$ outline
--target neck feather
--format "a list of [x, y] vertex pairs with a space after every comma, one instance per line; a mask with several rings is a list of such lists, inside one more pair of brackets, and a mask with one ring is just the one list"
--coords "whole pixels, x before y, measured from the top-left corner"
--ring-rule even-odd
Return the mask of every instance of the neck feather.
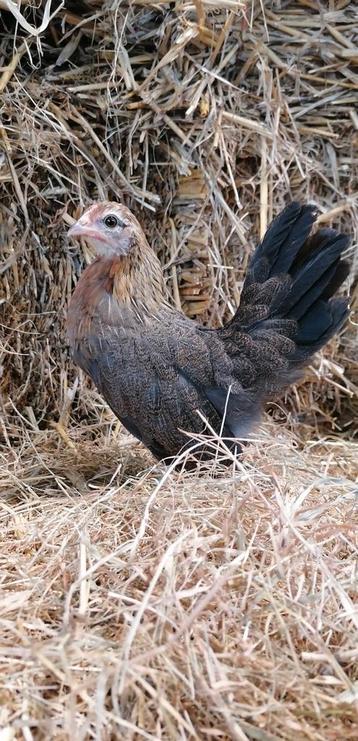
[[144, 240], [140, 245], [134, 247], [128, 255], [113, 259], [109, 274], [113, 277], [112, 294], [119, 307], [123, 306], [128, 309], [132, 309], [141, 321], [154, 317], [166, 302], [164, 283], [161, 264], [153, 251]]

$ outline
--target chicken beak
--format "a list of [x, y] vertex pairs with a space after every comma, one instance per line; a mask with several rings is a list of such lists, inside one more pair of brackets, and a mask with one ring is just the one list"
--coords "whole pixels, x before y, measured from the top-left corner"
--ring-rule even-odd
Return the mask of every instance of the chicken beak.
[[73, 239], [78, 239], [83, 237], [90, 236], [90, 230], [78, 222], [75, 222], [70, 228], [68, 231], [68, 237], [75, 238]]
[[82, 224], [79, 220], [70, 227], [67, 234], [69, 238], [78, 239], [84, 238], [90, 245], [92, 241], [93, 242], [105, 244], [109, 244], [109, 242], [105, 235], [101, 234], [101, 232], [94, 226], [87, 224]]

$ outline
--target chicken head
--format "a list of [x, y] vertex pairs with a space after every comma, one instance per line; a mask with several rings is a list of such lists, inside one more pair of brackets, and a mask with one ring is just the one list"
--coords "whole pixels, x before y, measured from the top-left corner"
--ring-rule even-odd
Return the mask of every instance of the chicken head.
[[110, 258], [125, 256], [145, 237], [138, 221], [126, 206], [113, 202], [107, 202], [102, 204], [96, 204], [88, 208], [80, 218], [73, 224], [68, 233], [69, 238], [84, 238], [96, 255]]

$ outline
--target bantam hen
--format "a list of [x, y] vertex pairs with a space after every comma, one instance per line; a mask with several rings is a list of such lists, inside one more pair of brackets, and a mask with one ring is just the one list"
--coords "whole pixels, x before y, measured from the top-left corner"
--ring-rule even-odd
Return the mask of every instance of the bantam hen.
[[130, 433], [140, 440], [159, 459], [171, 459], [190, 443], [190, 436], [212, 431], [227, 439], [227, 445], [233, 450], [240, 451], [239, 438], [246, 438], [259, 419], [264, 403], [297, 379], [314, 354], [340, 329], [348, 314], [348, 300], [334, 295], [350, 271], [341, 255], [349, 243], [348, 237], [326, 227], [309, 236], [317, 216], [316, 207], [293, 202], [272, 222], [263, 240], [253, 253], [244, 283], [239, 307], [229, 323], [218, 329], [208, 329], [191, 320], [171, 305], [166, 297], [161, 265], [136, 218], [125, 206], [110, 201], [90, 206], [69, 231], [69, 237], [84, 238], [96, 255], [95, 261], [85, 269], [72, 296], [68, 313], [68, 335], [74, 361], [90, 376], [113, 411]]

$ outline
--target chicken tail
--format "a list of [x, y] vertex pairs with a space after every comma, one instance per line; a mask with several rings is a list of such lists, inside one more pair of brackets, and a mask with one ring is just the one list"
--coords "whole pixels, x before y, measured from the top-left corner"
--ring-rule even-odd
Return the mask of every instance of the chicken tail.
[[324, 228], [309, 236], [318, 213], [313, 205], [302, 206], [294, 201], [273, 221], [252, 257], [244, 284], [239, 308], [230, 324], [225, 329], [229, 340], [236, 341], [251, 362], [256, 358], [256, 381], [263, 390], [270, 391], [282, 390], [285, 385], [297, 379], [301, 367], [341, 328], [349, 313], [348, 300], [335, 294], [349, 273], [349, 264], [342, 259], [342, 253], [349, 245], [349, 237], [331, 229]]

